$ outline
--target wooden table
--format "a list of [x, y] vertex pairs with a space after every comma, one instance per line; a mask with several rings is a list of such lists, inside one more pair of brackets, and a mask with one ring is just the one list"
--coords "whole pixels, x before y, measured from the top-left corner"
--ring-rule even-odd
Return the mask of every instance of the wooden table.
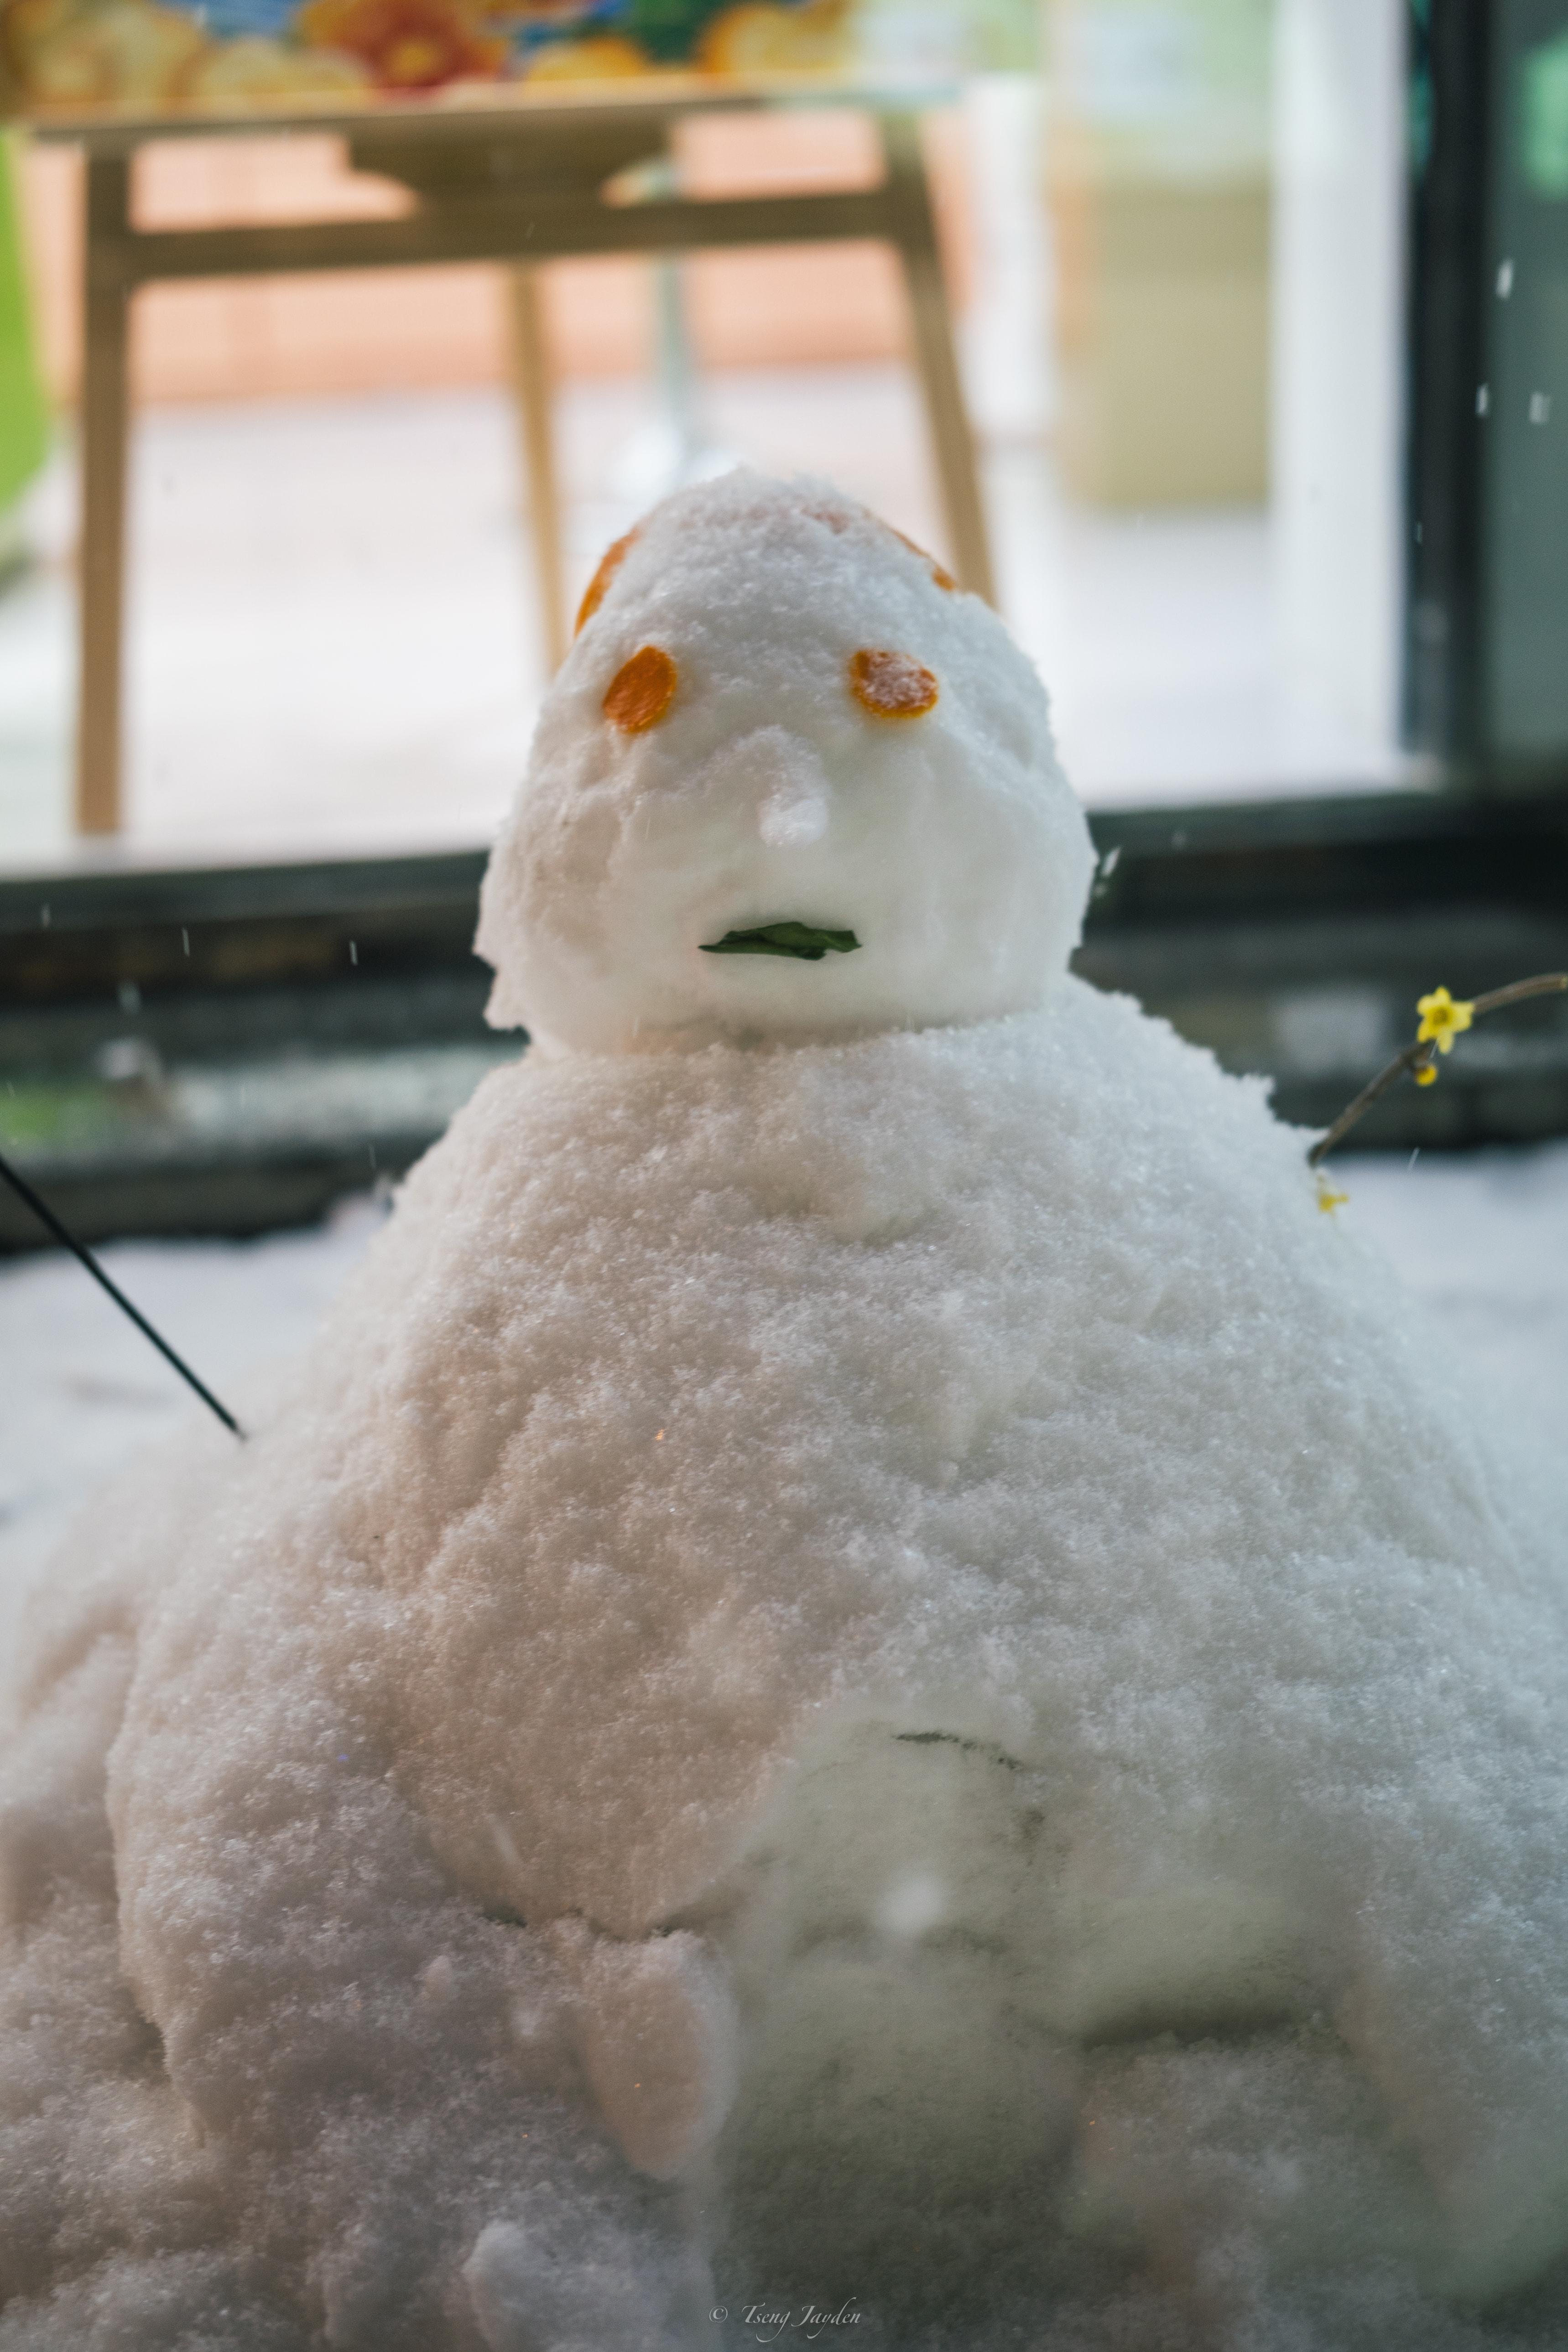
[[[664, 78], [614, 92], [543, 97], [498, 92], [481, 107], [426, 106], [331, 116], [49, 121], [40, 134], [79, 142], [86, 151], [85, 326], [81, 414], [82, 508], [75, 823], [83, 834], [120, 829], [129, 397], [128, 309], [136, 289], [153, 281], [488, 260], [510, 266], [513, 364], [547, 653], [553, 667], [568, 643], [549, 377], [538, 297], [537, 267], [553, 258], [606, 253], [664, 255], [700, 248], [852, 239], [883, 241], [897, 251], [910, 296], [913, 356], [923, 394], [953, 568], [963, 584], [989, 599], [992, 578], [972, 439], [960, 382], [920, 139], [921, 97], [816, 85], [753, 89]], [[132, 165], [141, 144], [178, 136], [284, 132], [342, 134], [353, 167], [403, 184], [417, 200], [405, 217], [145, 230], [132, 221]], [[877, 185], [802, 193], [693, 197], [678, 193], [669, 146], [676, 123], [694, 112], [786, 104], [851, 103], [875, 118], [884, 170]]]

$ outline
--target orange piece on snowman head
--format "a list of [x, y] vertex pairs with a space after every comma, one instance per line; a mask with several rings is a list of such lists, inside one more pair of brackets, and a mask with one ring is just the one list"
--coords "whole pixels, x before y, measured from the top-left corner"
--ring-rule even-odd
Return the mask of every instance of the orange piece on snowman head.
[[907, 719], [921, 716], [934, 707], [940, 696], [936, 676], [911, 656], [895, 650], [861, 648], [851, 656], [848, 665], [849, 690], [863, 709], [881, 719]]
[[623, 733], [639, 733], [652, 727], [665, 715], [675, 695], [679, 675], [673, 658], [659, 646], [647, 644], [631, 656], [617, 671], [604, 698], [603, 709], [606, 718]]
[[954, 578], [936, 559], [904, 533], [888, 526], [900, 543], [918, 557], [928, 566], [934, 584], [944, 592], [956, 593], [957, 583]]
[[575, 622], [575, 633], [579, 633], [598, 610], [616, 575], [629, 551], [637, 535], [635, 528], [612, 543], [603, 555], [580, 604]]

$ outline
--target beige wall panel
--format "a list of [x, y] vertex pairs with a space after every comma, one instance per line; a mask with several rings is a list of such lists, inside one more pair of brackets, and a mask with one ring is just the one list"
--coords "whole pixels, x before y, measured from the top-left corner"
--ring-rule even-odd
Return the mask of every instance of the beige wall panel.
[[1094, 343], [1063, 372], [1060, 440], [1064, 467], [1074, 491], [1097, 504], [1128, 507], [1260, 503], [1268, 490], [1268, 304], [1266, 285], [1173, 272], [1160, 278], [1126, 282], [1101, 293]]
[[1093, 503], [1127, 508], [1261, 502], [1268, 488], [1269, 217], [1268, 187], [1261, 183], [1210, 191], [1163, 184], [1056, 186], [1053, 205], [1057, 236], [1060, 408], [1058, 442], [1066, 479], [1075, 494]]

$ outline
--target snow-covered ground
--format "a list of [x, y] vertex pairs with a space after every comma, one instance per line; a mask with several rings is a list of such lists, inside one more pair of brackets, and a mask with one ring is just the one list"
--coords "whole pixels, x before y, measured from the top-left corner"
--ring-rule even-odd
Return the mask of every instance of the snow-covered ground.
[[[1568, 1420], [1568, 1141], [1529, 1150], [1498, 1150], [1473, 1155], [1368, 1155], [1345, 1158], [1335, 1178], [1351, 1200], [1336, 1213], [1374, 1234], [1473, 1365], [1477, 1386], [1505, 1393], [1521, 1414], [1561, 1433]], [[52, 1252], [0, 1265], [0, 1640], [7, 1647], [12, 1611], [78, 1503], [108, 1474], [198, 1407], [152, 1349], [68, 1256]], [[384, 1206], [368, 1197], [344, 1204], [324, 1227], [245, 1243], [121, 1244], [102, 1253], [108, 1269], [222, 1398], [256, 1368], [301, 1347], [384, 1216]]]
[[[110, 1472], [177, 1423], [184, 1412], [205, 1413], [173, 1371], [69, 1255], [52, 1251], [0, 1264], [0, 1626], [8, 1636], [9, 1612], [78, 1504]], [[247, 1242], [121, 1243], [100, 1253], [107, 1270], [221, 1400], [255, 1367], [293, 1352], [310, 1337], [339, 1284], [385, 1214], [382, 1203], [367, 1196], [343, 1204], [324, 1226]]]

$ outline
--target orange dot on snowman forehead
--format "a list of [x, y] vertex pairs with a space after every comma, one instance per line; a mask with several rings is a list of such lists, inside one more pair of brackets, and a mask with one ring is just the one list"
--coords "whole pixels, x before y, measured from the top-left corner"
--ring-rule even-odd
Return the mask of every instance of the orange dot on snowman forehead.
[[934, 584], [946, 593], [955, 593], [957, 585], [955, 579], [936, 559], [905, 534], [895, 530], [893, 535], [901, 544], [927, 565]]
[[654, 726], [666, 714], [675, 695], [679, 680], [678, 667], [672, 657], [660, 647], [648, 644], [634, 653], [616, 673], [604, 698], [603, 709], [609, 721], [624, 733], [639, 733]]
[[893, 650], [862, 648], [852, 654], [848, 665], [848, 682], [853, 698], [868, 712], [882, 719], [905, 719], [922, 716], [934, 707], [939, 698], [938, 680], [933, 673], [910, 655]]
[[575, 631], [579, 633], [599, 608], [615, 577], [630, 550], [637, 534], [635, 528], [613, 542], [605, 552], [585, 592], [576, 615]]

